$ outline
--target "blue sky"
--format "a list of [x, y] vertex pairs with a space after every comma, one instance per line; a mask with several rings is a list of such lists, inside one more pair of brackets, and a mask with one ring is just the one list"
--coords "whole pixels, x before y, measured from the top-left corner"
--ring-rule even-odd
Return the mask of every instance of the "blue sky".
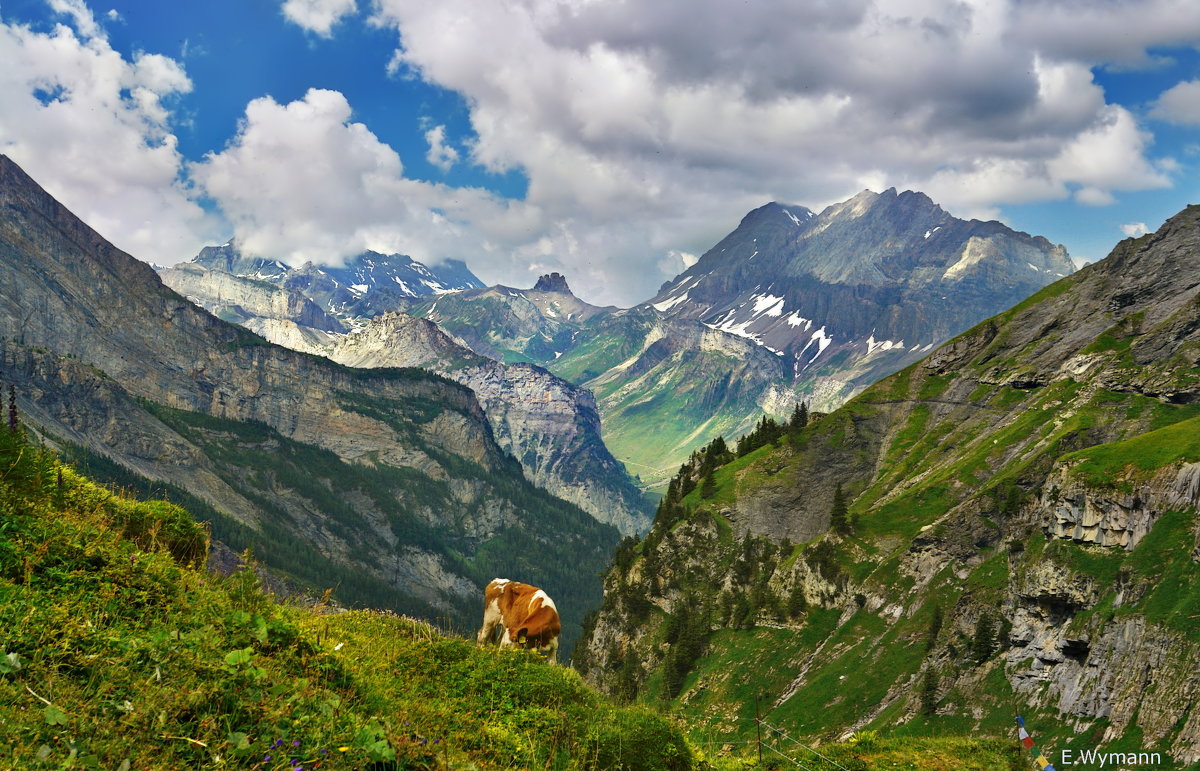
[[867, 188], [921, 189], [957, 216], [994, 218], [1066, 245], [1074, 257], [1097, 259], [1126, 234], [1137, 234], [1200, 198], [1200, 7], [1191, 0], [846, 0], [842, 2], [683, 0], [212, 0], [196, 3], [0, 0], [0, 148], [109, 239], [142, 259], [168, 264], [191, 257], [201, 245], [236, 237], [247, 250], [291, 261], [335, 262], [365, 248], [403, 252], [428, 262], [461, 257], [486, 281], [528, 285], [545, 270], [564, 270], [578, 294], [591, 301], [627, 305], [644, 299], [732, 228], [746, 211], [770, 199], [820, 208]]

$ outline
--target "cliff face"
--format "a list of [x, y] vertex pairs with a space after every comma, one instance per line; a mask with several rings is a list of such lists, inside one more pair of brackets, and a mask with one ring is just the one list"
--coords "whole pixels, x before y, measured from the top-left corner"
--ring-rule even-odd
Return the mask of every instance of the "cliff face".
[[[163, 286], [152, 269], [111, 246], [52, 199], [7, 158], [0, 158], [0, 258], [7, 274], [0, 288], [0, 343], [7, 376], [23, 384], [21, 404], [55, 439], [74, 443], [94, 457], [108, 457], [133, 478], [156, 480], [205, 503], [214, 519], [214, 533], [237, 548], [251, 546], [265, 563], [317, 589], [341, 582], [344, 598], [475, 623], [476, 590], [496, 572], [519, 571], [569, 597], [566, 612], [580, 615], [596, 588], [554, 562], [599, 565], [616, 534], [575, 508], [533, 487], [496, 443], [480, 405], [468, 388], [421, 370], [355, 370], [269, 344], [260, 337], [215, 318]], [[526, 539], [545, 544], [546, 563], [521, 561], [505, 546]]]
[[186, 263], [181, 266], [159, 270], [161, 280], [177, 292], [202, 305], [223, 320], [243, 324], [250, 319], [261, 317], [283, 319], [299, 325], [326, 332], [346, 332], [344, 325], [302, 294], [291, 292], [269, 282], [207, 269]]
[[[765, 719], [794, 733], [828, 736], [907, 723], [907, 732], [935, 732], [947, 722], [986, 732], [1008, 732], [1014, 706], [1038, 727], [1039, 746], [1161, 750], [1182, 764], [1197, 762], [1200, 718], [1192, 707], [1200, 697], [1200, 497], [1200, 208], [1192, 207], [1167, 222], [1157, 233], [1119, 244], [1112, 254], [948, 342], [920, 362], [872, 386], [846, 406], [742, 458], [702, 458], [677, 478], [645, 540], [620, 551], [606, 580], [606, 605], [593, 624], [582, 666], [610, 689], [674, 696], [683, 709], [735, 730], [745, 685], [773, 697]], [[685, 624], [665, 624], [656, 609], [687, 617]], [[737, 684], [726, 674], [732, 660], [741, 662]], [[710, 467], [714, 485], [700, 484]]]

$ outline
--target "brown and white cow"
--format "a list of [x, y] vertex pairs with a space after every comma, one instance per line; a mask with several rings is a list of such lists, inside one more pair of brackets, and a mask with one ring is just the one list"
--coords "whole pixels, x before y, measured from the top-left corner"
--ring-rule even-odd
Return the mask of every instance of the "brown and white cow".
[[555, 662], [561, 625], [554, 601], [542, 590], [527, 584], [496, 577], [485, 588], [485, 605], [482, 625], [477, 636], [478, 644], [489, 643], [494, 640], [496, 628], [501, 626], [500, 647], [516, 647], [532, 649], [548, 653], [551, 662]]

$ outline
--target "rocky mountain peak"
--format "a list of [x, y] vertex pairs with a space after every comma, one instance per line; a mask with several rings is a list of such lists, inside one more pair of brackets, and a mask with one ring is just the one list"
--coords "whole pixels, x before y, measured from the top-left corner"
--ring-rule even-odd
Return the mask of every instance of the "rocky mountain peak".
[[556, 271], [551, 273], [540, 275], [532, 291], [551, 292], [556, 292], [566, 294], [572, 294], [565, 277]]

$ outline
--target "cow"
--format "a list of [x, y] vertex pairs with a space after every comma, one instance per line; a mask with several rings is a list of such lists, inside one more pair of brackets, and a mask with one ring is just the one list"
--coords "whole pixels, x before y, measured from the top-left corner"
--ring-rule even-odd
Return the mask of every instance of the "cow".
[[477, 643], [484, 644], [494, 641], [496, 628], [501, 626], [500, 647], [519, 647], [547, 653], [552, 664], [556, 662], [558, 641], [561, 625], [555, 604], [545, 591], [530, 585], [497, 577], [487, 585], [484, 596], [485, 602], [483, 622], [477, 636]]

